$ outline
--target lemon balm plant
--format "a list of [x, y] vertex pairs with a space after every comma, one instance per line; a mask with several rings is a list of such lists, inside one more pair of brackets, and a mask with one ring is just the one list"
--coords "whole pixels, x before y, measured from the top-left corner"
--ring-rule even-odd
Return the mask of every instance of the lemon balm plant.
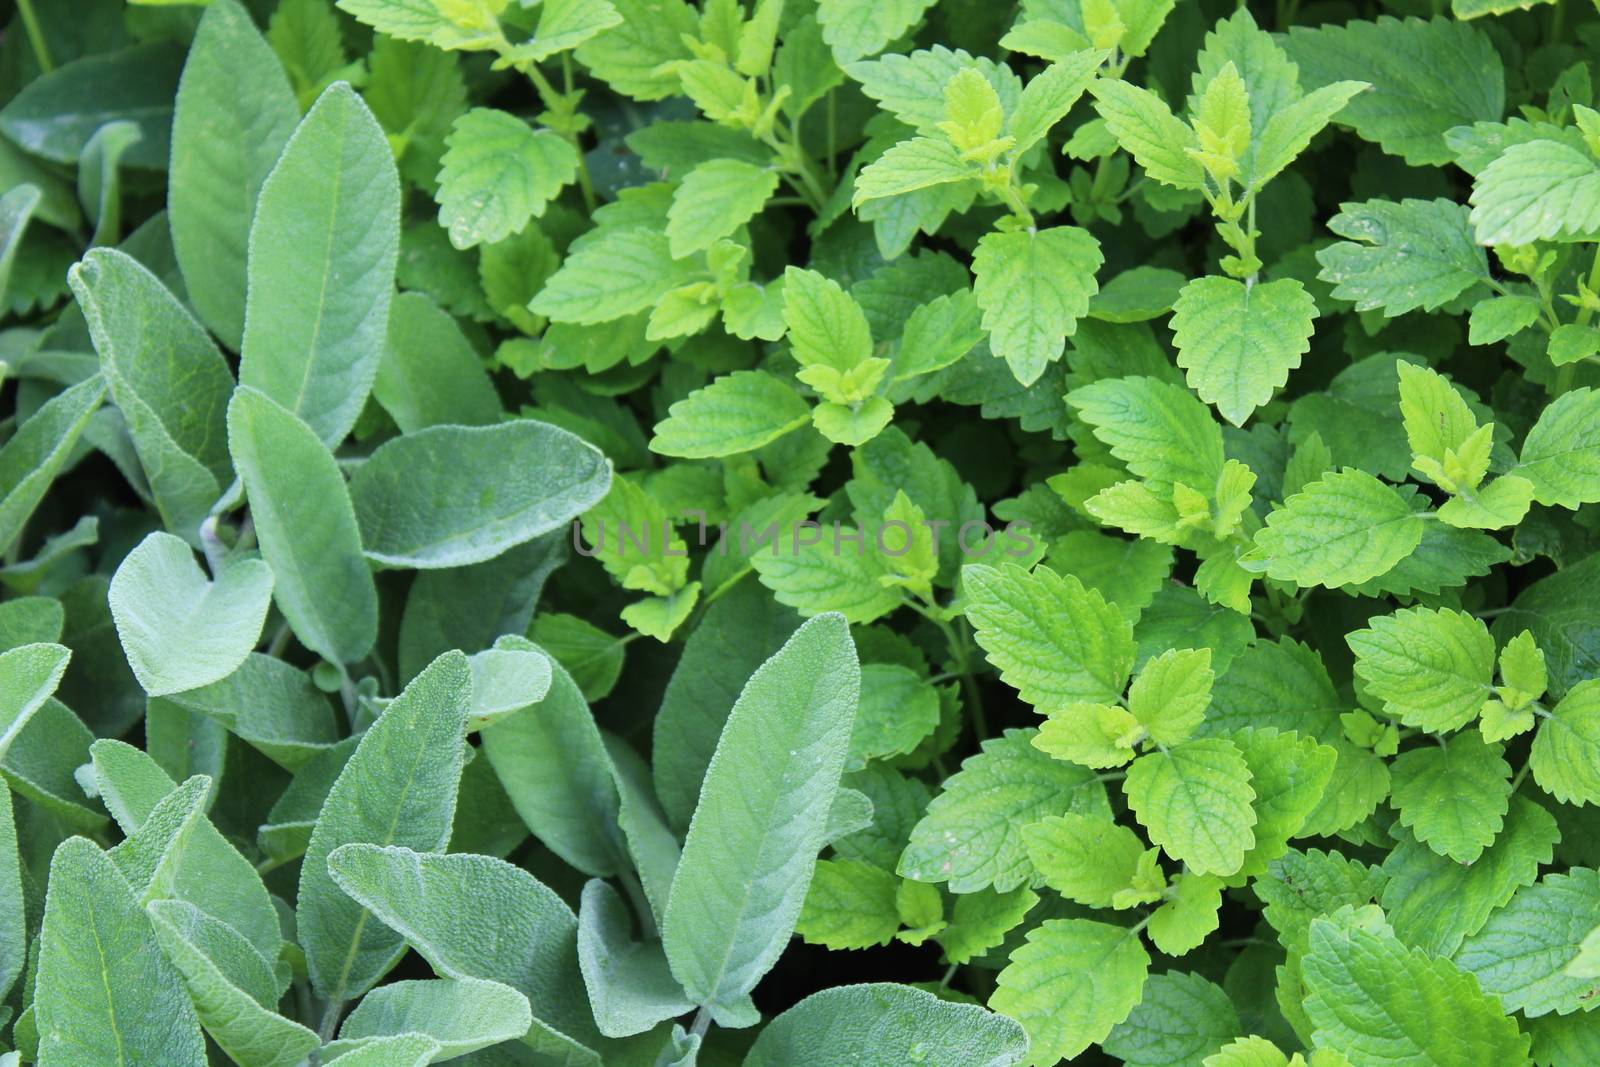
[[206, 4], [18, 0], [0, 46], [0, 779], [0, 1066], [653, 1066], [1593, 1067], [1600, 1056], [1600, 528], [1600, 14], [1583, 0], [1233, 4], [1186, 0], [213, 0]]

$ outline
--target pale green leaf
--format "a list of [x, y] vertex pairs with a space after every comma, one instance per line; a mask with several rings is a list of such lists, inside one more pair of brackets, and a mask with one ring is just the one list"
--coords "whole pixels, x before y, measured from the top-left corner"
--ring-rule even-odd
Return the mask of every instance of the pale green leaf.
[[839, 783], [859, 695], [859, 668], [844, 617], [829, 613], [807, 621], [781, 649], [751, 676], [733, 707], [707, 771], [662, 922], [663, 940], [673, 973], [694, 1001], [725, 1015], [741, 1014], [749, 993], [776, 960], [793, 929], [821, 846], [827, 812]]
[[590, 325], [607, 322], [652, 308], [668, 291], [693, 280], [691, 265], [674, 263], [665, 234], [640, 226], [605, 227], [589, 235], [571, 254], [529, 305], [531, 310], [556, 322]]
[[1043, 71], [1028, 82], [1008, 123], [1008, 132], [1015, 142], [1010, 151], [1019, 155], [1044, 139], [1055, 124], [1066, 116], [1094, 78], [1105, 55], [1097, 50], [1085, 50], [1053, 62]]
[[200, 326], [158, 279], [130, 256], [112, 249], [93, 249], [67, 275], [90, 331], [110, 393], [126, 424], [158, 510], [167, 526], [194, 544], [199, 526], [233, 477], [226, 444], [226, 404], [235, 384], [225, 361]]
[[806, 943], [823, 945], [834, 950], [861, 949], [888, 944], [902, 924], [896, 906], [896, 897], [901, 881], [893, 872], [866, 862], [850, 859], [819, 860], [796, 926], [796, 932]]
[[1174, 115], [1166, 103], [1153, 92], [1118, 79], [1098, 79], [1090, 84], [1089, 91], [1094, 96], [1097, 110], [1118, 142], [1130, 153], [1149, 177], [1164, 184], [1182, 189], [1201, 189], [1207, 178], [1200, 164], [1187, 150], [1199, 151], [1199, 143], [1193, 130]]
[[1211, 649], [1170, 649], [1147, 660], [1130, 686], [1127, 698], [1127, 708], [1156, 744], [1174, 745], [1188, 739], [1200, 724], [1210, 703], [1214, 676], [1211, 667]]
[[575, 57], [596, 76], [618, 92], [638, 100], [658, 100], [679, 92], [679, 82], [668, 64], [691, 56], [684, 39], [698, 38], [695, 8], [682, 0], [609, 0], [622, 17], [620, 22], [586, 41], [577, 48]]
[[744, 1060], [744, 1067], [778, 1067], [827, 1061], [915, 1063], [931, 1067], [1012, 1067], [1023, 1062], [1028, 1037], [1015, 1021], [972, 1004], [955, 1003], [920, 989], [888, 983], [837, 986], [814, 994], [782, 1013], [765, 1026]]
[[1051, 816], [1022, 828], [1022, 838], [1033, 866], [1046, 885], [1071, 900], [1089, 907], [1104, 908], [1113, 906], [1118, 894], [1133, 887], [1145, 845], [1132, 830], [1105, 817], [1069, 813], [1064, 815]]
[[1600, 228], [1600, 165], [1592, 155], [1559, 140], [1535, 140], [1511, 146], [1477, 176], [1470, 199], [1473, 206], [1471, 218], [1479, 243], [1489, 245], [1531, 244], [1535, 240], [1592, 238]]
[[326, 90], [296, 129], [262, 187], [250, 233], [245, 327], [239, 370], [241, 384], [258, 389], [300, 418], [330, 447], [341, 441], [358, 419], [382, 358], [399, 244], [399, 182], [387, 141], [377, 121], [349, 84], [339, 83]]
[[873, 533], [849, 527], [824, 528], [808, 521], [791, 528], [751, 531], [750, 541], [769, 544], [749, 557], [762, 582], [780, 602], [808, 616], [838, 610], [852, 623], [868, 623], [896, 609], [903, 599], [899, 591], [881, 583], [880, 578], [887, 574], [883, 559], [868, 548]]
[[247, 245], [259, 191], [299, 120], [299, 106], [284, 70], [242, 6], [231, 0], [217, 0], [206, 7], [186, 60], [175, 103], [168, 208], [173, 247], [191, 303], [207, 325], [233, 349], [240, 347], [244, 326]]
[[1492, 694], [1490, 690], [1495, 658], [1495, 644], [1485, 624], [1467, 613], [1448, 609], [1413, 608], [1370, 619], [1368, 628], [1351, 631], [1345, 639], [1356, 656], [1355, 671], [1369, 692], [1383, 701], [1385, 712], [1407, 725], [1432, 732], [1454, 730], [1472, 720]]
[[157, 899], [146, 906], [157, 942], [182, 977], [202, 1027], [231, 1059], [244, 1067], [296, 1067], [321, 1041], [313, 1031], [275, 1013], [279, 985], [268, 961], [230, 927], [182, 901]]
[[1181, 385], [1151, 377], [1104, 378], [1069, 392], [1068, 404], [1093, 430], [1094, 434], [1135, 476], [1166, 485], [1181, 483], [1208, 493], [1222, 475], [1225, 462], [1222, 431], [1204, 404]]
[[[552, 680], [545, 698], [496, 722], [482, 732], [482, 754], [488, 758], [520, 818], [545, 845], [577, 869], [593, 876], [613, 875], [628, 864], [617, 832], [620, 798], [611, 759], [581, 691], [564, 668], [552, 664]], [[497, 648], [537, 652], [537, 645], [510, 634], [497, 642]]]
[[1571, 509], [1600, 500], [1600, 391], [1585, 387], [1563, 394], [1546, 406], [1524, 440], [1515, 474], [1534, 482], [1534, 499], [1541, 504]]
[[935, 186], [975, 180], [980, 172], [970, 163], [962, 159], [955, 147], [946, 139], [935, 137], [915, 137], [896, 143], [860, 171], [856, 178], [852, 207], [858, 207], [870, 201], [899, 196]]
[[470, 693], [470, 673], [465, 655], [455, 651], [442, 656], [407, 686], [370, 727], [339, 775], [322, 806], [302, 863], [296, 913], [298, 931], [313, 983], [323, 995], [337, 1002], [360, 994], [377, 982], [405, 950], [404, 941], [338, 888], [329, 872], [328, 857], [335, 848], [356, 842], [440, 850], [448, 839], [465, 748], [465, 723]]
[[204, 1040], [193, 1008], [179, 976], [160, 951], [150, 922], [138, 905], [133, 889], [109, 857], [86, 839], [74, 836], [56, 848], [38, 947], [39, 963], [33, 1001], [39, 1044], [37, 1062], [43, 1067], [83, 1067], [88, 1064], [127, 1064], [143, 1062], [171, 1067], [204, 1067], [207, 1061]]
[[150, 696], [161, 696], [203, 686], [220, 680], [237, 669], [258, 642], [271, 600], [273, 581], [271, 568], [259, 559], [242, 559], [226, 565], [213, 581], [201, 570], [188, 543], [169, 534], [158, 532], [149, 535], [121, 562], [110, 584], [109, 603], [120, 641], [136, 677]]
[[424, 1034], [438, 1044], [437, 1058], [446, 1060], [524, 1036], [533, 1021], [527, 1000], [520, 992], [497, 982], [472, 977], [389, 982], [367, 994], [343, 1022], [334, 1049], [359, 1039], [407, 1034]]
[[[521, 991], [535, 1007], [535, 1029], [562, 1049], [583, 1051], [568, 1034], [583, 1040], [596, 1033], [584, 993], [577, 953], [577, 919], [558, 895], [523, 869], [485, 855], [419, 853], [406, 848], [351, 843], [329, 855], [328, 868], [338, 886], [406, 940], [440, 974], [451, 977], [489, 979]], [[497, 932], [492, 940], [480, 936], [486, 925]]]
[[354, 472], [349, 491], [366, 556], [389, 566], [444, 568], [482, 562], [568, 523], [603, 498], [611, 483], [610, 465], [601, 452], [577, 436], [548, 423], [524, 419], [483, 427], [435, 426], [393, 439], [380, 447]]
[[1256, 798], [1247, 762], [1238, 746], [1223, 738], [1202, 738], [1142, 756], [1130, 766], [1124, 786], [1129, 805], [1155, 844], [1197, 873], [1230, 875], [1239, 870], [1248, 851], [1257, 843], [1252, 829], [1258, 818], [1252, 803]]
[[833, 51], [835, 59], [841, 66], [877, 53], [912, 27], [932, 4], [934, 0], [819, 0], [817, 17], [822, 26], [824, 40]]
[[263, 556], [272, 571], [274, 599], [302, 643], [331, 661], [356, 662], [370, 651], [377, 632], [377, 599], [373, 578], [361, 550], [360, 535], [346, 484], [331, 453], [311, 426], [255, 388], [240, 387], [227, 408], [230, 451], [242, 479]]
[[1574, 685], [1551, 710], [1549, 717], [1542, 722], [1530, 753], [1529, 763], [1535, 782], [1556, 799], [1565, 803], [1600, 804], [1600, 680], [1583, 680]]

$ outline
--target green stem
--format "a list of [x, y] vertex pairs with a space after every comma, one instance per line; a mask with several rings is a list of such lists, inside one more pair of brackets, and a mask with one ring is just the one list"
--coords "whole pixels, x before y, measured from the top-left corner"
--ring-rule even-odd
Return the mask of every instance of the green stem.
[[332, 1037], [337, 1027], [344, 1003], [342, 999], [335, 999], [328, 1002], [317, 1033], [322, 1043], [326, 1044]]
[[[587, 210], [591, 213], [596, 209], [598, 203], [582, 147], [576, 134], [570, 131], [562, 130], [559, 134], [574, 147], [578, 160], [577, 175], [581, 193]], [[553, 111], [558, 110], [557, 103], [568, 95], [557, 91], [534, 63], [528, 63], [519, 67], [530, 78], [546, 107]], [[567, 76], [570, 84], [570, 70]]]
[[42, 73], [49, 73], [55, 68], [41, 29], [32, 5], [32, 0], [17, 0], [18, 11], [22, 19], [28, 39]]
[[1531, 770], [1531, 760], [1524, 764], [1514, 777], [1511, 786], [1511, 791], [1514, 795]]

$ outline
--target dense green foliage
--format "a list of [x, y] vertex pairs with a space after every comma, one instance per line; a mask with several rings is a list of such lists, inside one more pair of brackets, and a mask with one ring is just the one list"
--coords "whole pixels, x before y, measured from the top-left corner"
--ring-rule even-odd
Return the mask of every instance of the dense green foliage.
[[445, 1060], [482, 1067], [1048, 1067], [1595, 1067], [1600, 1054], [1600, 568], [1600, 18], [1587, 0], [1278, 0], [1021, 0], [17, 0], [0, 52], [0, 742], [0, 1067], [408, 1067]]

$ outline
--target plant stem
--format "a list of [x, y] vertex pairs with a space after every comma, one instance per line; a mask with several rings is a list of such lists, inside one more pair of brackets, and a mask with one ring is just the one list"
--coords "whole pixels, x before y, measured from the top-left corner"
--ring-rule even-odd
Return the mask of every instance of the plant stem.
[[336, 1029], [342, 1010], [343, 1000], [330, 1000], [327, 1005], [317, 1033], [322, 1043], [326, 1044], [332, 1037]]
[[32, 0], [17, 0], [18, 11], [22, 19], [29, 42], [42, 72], [49, 73], [55, 68], [41, 29], [32, 5]]
[[[598, 204], [582, 147], [576, 134], [566, 130], [557, 131], [574, 149], [578, 159], [577, 178], [587, 211], [592, 213]], [[556, 105], [568, 95], [557, 91], [534, 63], [528, 63], [520, 67], [534, 85], [546, 107], [553, 111], [559, 110]], [[570, 70], [566, 75], [570, 85]]]

